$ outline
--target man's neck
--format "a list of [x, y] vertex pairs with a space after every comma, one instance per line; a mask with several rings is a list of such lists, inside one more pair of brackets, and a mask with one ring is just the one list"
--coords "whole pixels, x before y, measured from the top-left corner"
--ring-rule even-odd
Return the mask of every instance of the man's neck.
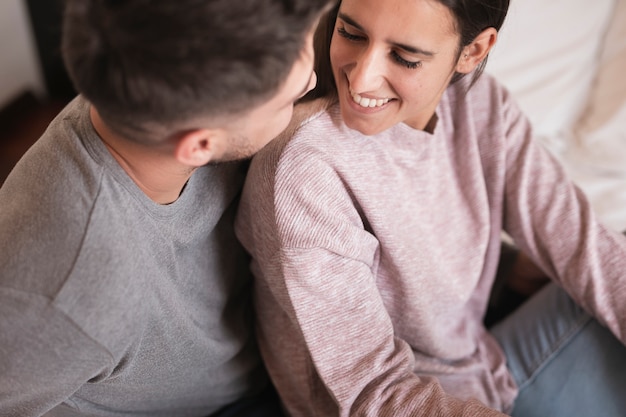
[[111, 154], [128, 175], [149, 198], [159, 204], [168, 204], [176, 201], [194, 169], [181, 164], [175, 159], [173, 145], [153, 146], [144, 145], [124, 138], [112, 131], [102, 120], [93, 105], [90, 110], [91, 121], [96, 131]]

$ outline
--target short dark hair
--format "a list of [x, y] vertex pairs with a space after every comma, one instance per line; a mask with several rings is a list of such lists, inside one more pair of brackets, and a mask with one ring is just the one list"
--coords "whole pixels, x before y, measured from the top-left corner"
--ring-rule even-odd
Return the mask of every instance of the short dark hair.
[[145, 131], [148, 125], [170, 126], [199, 117], [218, 117], [242, 113], [255, 107], [275, 94], [284, 81], [301, 52], [307, 30], [311, 28], [330, 0], [65, 0], [62, 48], [64, 62], [75, 88], [93, 104], [110, 127], [118, 131]]
[[[509, 0], [436, 0], [448, 8], [454, 16], [456, 29], [460, 36], [458, 51], [459, 57], [463, 48], [471, 43], [483, 30], [492, 27], [499, 31], [503, 24], [509, 8]], [[301, 101], [308, 101], [317, 98], [335, 94], [336, 90], [329, 54], [331, 40], [340, 4], [340, 0], [334, 8], [328, 11], [326, 15], [322, 17], [316, 31], [314, 40], [315, 48], [315, 68], [318, 78], [317, 86], [305, 96]], [[479, 78], [483, 71], [487, 61], [487, 56], [474, 71], [470, 87]], [[450, 83], [456, 82], [465, 76], [465, 74], [455, 73]]]

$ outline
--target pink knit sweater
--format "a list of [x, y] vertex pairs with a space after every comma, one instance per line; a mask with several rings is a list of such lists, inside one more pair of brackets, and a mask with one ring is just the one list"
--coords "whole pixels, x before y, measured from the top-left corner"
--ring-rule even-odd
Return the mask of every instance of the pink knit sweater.
[[626, 342], [626, 238], [599, 225], [582, 193], [567, 180], [562, 169], [542, 147], [532, 141], [531, 127], [509, 94], [487, 74], [465, 96], [466, 80], [449, 87], [437, 109], [438, 122], [432, 134], [399, 124], [373, 137], [349, 129], [341, 122], [337, 105], [309, 119], [292, 137], [278, 138], [253, 159], [237, 220], [237, 234], [254, 259], [252, 267], [256, 277], [256, 303], [261, 347], [267, 366], [291, 416], [496, 416], [510, 408], [518, 390], [505, 364], [504, 354], [482, 323], [498, 260], [502, 229], [506, 230], [517, 244], [580, 303]]

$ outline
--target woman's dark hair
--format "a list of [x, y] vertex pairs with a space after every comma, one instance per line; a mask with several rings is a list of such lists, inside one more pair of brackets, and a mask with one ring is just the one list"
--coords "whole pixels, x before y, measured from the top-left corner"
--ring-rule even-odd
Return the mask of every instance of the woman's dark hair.
[[317, 75], [317, 85], [303, 97], [300, 101], [308, 101], [316, 98], [330, 96], [336, 93], [335, 81], [330, 61], [330, 45], [334, 30], [335, 23], [341, 2], [338, 0], [336, 5], [324, 15], [321, 18], [314, 36], [314, 49], [315, 53], [314, 64], [314, 68]]
[[119, 132], [137, 131], [136, 137], [149, 135], [150, 126], [171, 127], [198, 117], [218, 117], [240, 114], [255, 107], [275, 94], [286, 78], [302, 50], [306, 33], [313, 27], [319, 15], [328, 5], [331, 0], [65, 0], [65, 8], [62, 47], [64, 62], [76, 89], [93, 104], [110, 127]]
[[[509, 0], [437, 0], [451, 11], [454, 16], [457, 27], [457, 32], [460, 34], [459, 57], [463, 47], [468, 45], [483, 31], [488, 28], [492, 27], [499, 31], [503, 24], [509, 8]], [[474, 71], [472, 80], [469, 86], [473, 85], [483, 72], [487, 61], [488, 55]], [[456, 73], [450, 82], [453, 83], [461, 79], [465, 74]]]
[[[463, 48], [468, 45], [485, 29], [492, 27], [499, 31], [503, 24], [509, 7], [509, 0], [437, 0], [451, 11], [455, 19], [456, 29], [460, 36], [460, 41], [457, 53], [459, 57]], [[321, 97], [333, 95], [336, 91], [330, 60], [329, 49], [340, 4], [340, 2], [322, 18], [315, 34], [315, 67], [318, 77], [317, 86], [301, 100], [306, 101]], [[487, 61], [486, 57], [473, 73], [473, 78], [469, 87], [478, 79], [484, 70]], [[450, 83], [456, 82], [465, 76], [465, 74], [455, 73]]]

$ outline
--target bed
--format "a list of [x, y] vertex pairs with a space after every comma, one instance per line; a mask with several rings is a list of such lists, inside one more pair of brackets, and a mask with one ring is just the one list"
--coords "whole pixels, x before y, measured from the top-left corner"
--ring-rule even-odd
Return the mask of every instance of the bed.
[[512, 0], [510, 11], [496, 46], [490, 56], [486, 70], [502, 81], [516, 97], [536, 129], [537, 138], [561, 161], [577, 184], [585, 191], [602, 221], [608, 226], [620, 231], [626, 230], [626, 0], [597, 0], [591, 3], [587, 0]]

